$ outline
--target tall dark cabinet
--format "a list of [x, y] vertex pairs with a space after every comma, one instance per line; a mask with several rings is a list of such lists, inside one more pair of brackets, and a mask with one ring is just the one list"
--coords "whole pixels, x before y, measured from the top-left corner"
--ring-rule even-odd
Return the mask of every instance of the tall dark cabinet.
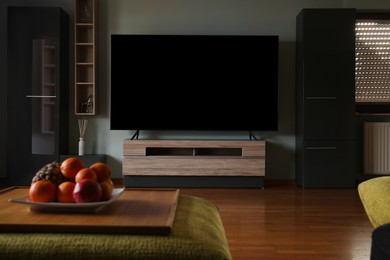
[[296, 90], [297, 104], [296, 117], [296, 176], [297, 184], [305, 188], [348, 187], [355, 187], [356, 150], [355, 95], [355, 9], [304, 9], [297, 15], [296, 26], [297, 39], [296, 46], [297, 61]]
[[69, 85], [69, 15], [58, 7], [8, 7], [7, 14], [8, 31], [7, 38], [7, 146], [7, 167], [6, 180], [8, 185], [30, 185], [32, 178], [38, 170], [48, 163], [59, 160], [60, 154], [66, 154], [68, 146], [68, 118], [69, 110], [68, 105], [69, 99], [68, 95]]

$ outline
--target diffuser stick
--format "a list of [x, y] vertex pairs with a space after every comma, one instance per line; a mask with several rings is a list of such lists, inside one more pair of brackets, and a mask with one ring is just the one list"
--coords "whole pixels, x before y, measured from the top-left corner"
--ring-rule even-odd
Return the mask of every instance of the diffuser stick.
[[79, 119], [78, 121], [80, 136], [80, 138], [84, 138], [85, 133], [88, 121], [87, 119]]

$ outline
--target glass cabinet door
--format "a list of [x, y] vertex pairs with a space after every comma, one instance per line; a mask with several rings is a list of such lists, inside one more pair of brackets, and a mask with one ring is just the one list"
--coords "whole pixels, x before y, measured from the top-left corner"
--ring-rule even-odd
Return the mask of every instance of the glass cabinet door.
[[32, 94], [27, 96], [31, 98], [32, 110], [32, 131], [31, 135], [32, 145], [32, 154], [55, 154], [55, 127], [56, 93], [57, 85], [56, 81], [58, 70], [57, 71], [56, 44], [55, 40], [47, 39], [33, 39], [32, 68]]

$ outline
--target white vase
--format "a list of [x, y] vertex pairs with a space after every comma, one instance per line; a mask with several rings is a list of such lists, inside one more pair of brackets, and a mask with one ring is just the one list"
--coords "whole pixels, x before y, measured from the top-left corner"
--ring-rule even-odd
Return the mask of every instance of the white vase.
[[79, 151], [78, 155], [84, 155], [84, 138], [80, 137], [79, 140]]

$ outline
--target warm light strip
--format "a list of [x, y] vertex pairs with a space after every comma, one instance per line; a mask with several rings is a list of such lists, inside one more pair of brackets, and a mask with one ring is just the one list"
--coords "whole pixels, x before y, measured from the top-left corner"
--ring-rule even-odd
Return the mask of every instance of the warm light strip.
[[381, 21], [379, 22], [356, 22], [356, 45], [355, 52], [356, 56], [355, 60], [355, 102], [390, 102], [390, 21]]

